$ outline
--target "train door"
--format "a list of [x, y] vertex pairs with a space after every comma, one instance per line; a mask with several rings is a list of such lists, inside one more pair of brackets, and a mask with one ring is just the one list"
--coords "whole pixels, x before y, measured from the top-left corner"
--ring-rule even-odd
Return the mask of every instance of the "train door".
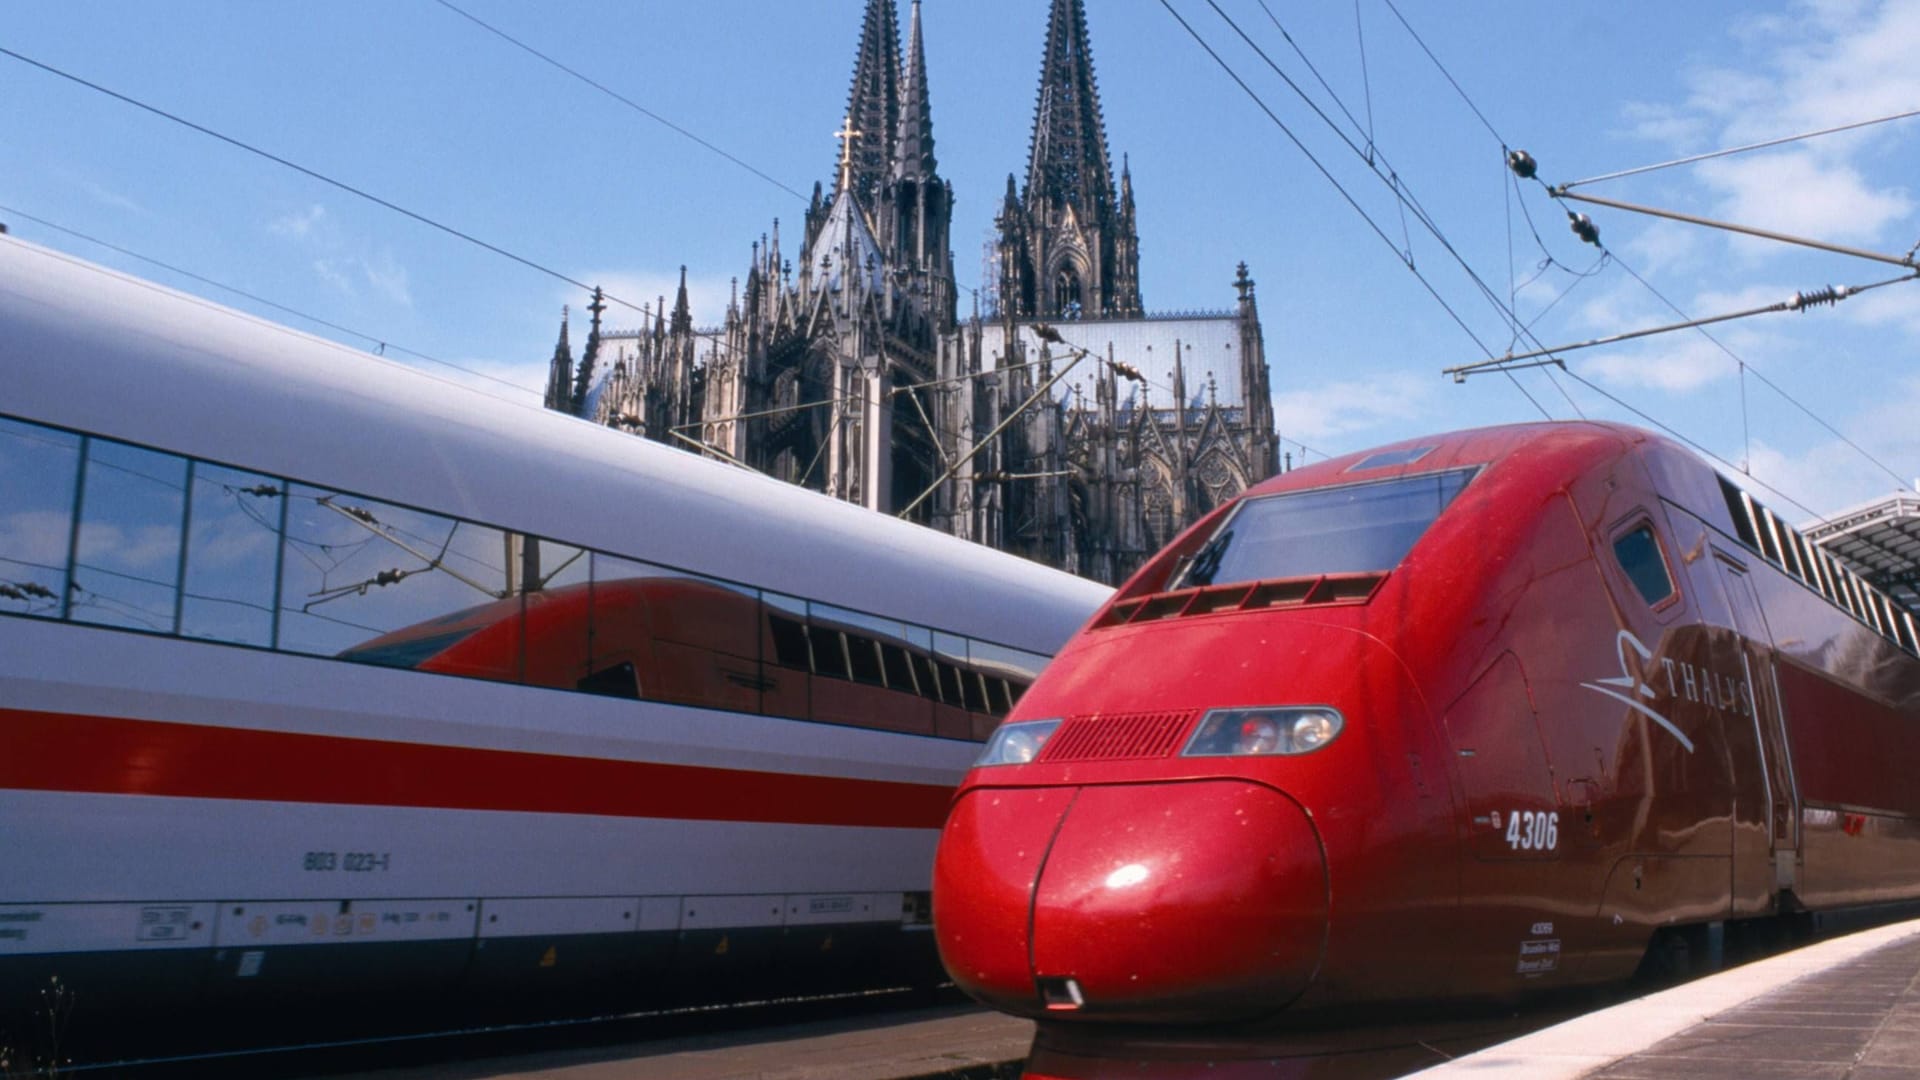
[[1764, 777], [1767, 802], [1765, 819], [1771, 823], [1769, 846], [1774, 868], [1771, 891], [1791, 891], [1796, 885], [1800, 822], [1797, 787], [1779, 699], [1773, 659], [1773, 641], [1750, 573], [1740, 561], [1716, 548], [1714, 563], [1724, 587], [1736, 631], [1740, 637], [1737, 657], [1745, 683], [1743, 707], [1753, 722], [1762, 760], [1758, 764]]

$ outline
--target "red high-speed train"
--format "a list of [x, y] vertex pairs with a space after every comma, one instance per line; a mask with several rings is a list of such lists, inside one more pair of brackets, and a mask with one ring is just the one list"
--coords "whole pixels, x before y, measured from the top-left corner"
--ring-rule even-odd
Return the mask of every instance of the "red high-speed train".
[[995, 1008], [1043, 1020], [1039, 1047], [1115, 1025], [1270, 1025], [1390, 1004], [1490, 1000], [1627, 979], [1654, 942], [1735, 922], [1920, 897], [1920, 674], [1914, 618], [1683, 448], [1640, 430], [1599, 423], [1548, 423], [1445, 434], [1333, 460], [1270, 480], [1196, 524], [1120, 590], [1024, 696], [956, 795], [935, 860], [935, 931], [944, 962], [962, 988]]

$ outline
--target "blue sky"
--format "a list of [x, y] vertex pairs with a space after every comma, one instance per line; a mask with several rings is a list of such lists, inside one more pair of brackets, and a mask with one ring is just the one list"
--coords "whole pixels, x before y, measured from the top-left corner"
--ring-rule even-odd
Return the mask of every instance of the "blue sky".
[[[1298, 462], [1436, 430], [1577, 414], [1643, 423], [1609, 394], [1753, 474], [1769, 502], [1801, 522], [1920, 478], [1920, 372], [1910, 358], [1920, 329], [1920, 282], [1892, 285], [1827, 308], [1721, 324], [1711, 340], [1688, 332], [1566, 354], [1569, 374], [1478, 375], [1458, 386], [1440, 371], [1508, 350], [1513, 331], [1457, 260], [1394, 199], [1394, 176], [1487, 289], [1551, 346], [1678, 320], [1659, 295], [1695, 318], [1773, 303], [1804, 289], [1898, 278], [1901, 268], [1587, 206], [1613, 259], [1569, 233], [1564, 205], [1504, 171], [1502, 143], [1531, 151], [1546, 182], [1568, 182], [1754, 141], [1920, 108], [1920, 5], [1880, 2], [1565, 4], [1364, 0], [1316, 4], [1215, 2], [1346, 134], [1343, 142], [1204, 0], [1169, 1], [1314, 155], [1310, 160], [1155, 0], [1089, 0], [1093, 51], [1116, 169], [1127, 154], [1138, 196], [1143, 296], [1153, 311], [1228, 308], [1237, 262], [1257, 279], [1281, 433]], [[803, 192], [830, 178], [863, 6], [862, 2], [454, 3], [773, 177], [772, 183], [524, 53], [434, 0], [372, 2], [16, 0], [0, 9], [0, 46], [238, 138], [638, 304], [668, 294], [686, 265], [698, 320], [716, 322], [754, 241], [780, 219], [796, 252]], [[538, 394], [563, 305], [586, 301], [573, 286], [23, 63], [0, 55], [0, 217], [15, 234], [368, 348], [370, 341], [304, 322], [30, 220], [30, 215]], [[1575, 189], [1902, 256], [1920, 240], [1918, 118]], [[1023, 176], [1047, 6], [1042, 0], [926, 0], [923, 10], [937, 156], [958, 197], [952, 244], [962, 285], [980, 284], [983, 247], [1009, 171]], [[633, 326], [639, 316], [616, 305], [609, 323]]]

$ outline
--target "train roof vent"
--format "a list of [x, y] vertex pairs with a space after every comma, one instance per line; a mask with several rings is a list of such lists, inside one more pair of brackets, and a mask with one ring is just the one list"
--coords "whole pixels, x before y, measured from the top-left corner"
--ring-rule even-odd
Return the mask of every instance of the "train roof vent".
[[1360, 573], [1242, 582], [1161, 593], [1114, 603], [1100, 620], [1096, 628], [1179, 617], [1249, 610], [1344, 603], [1364, 603], [1372, 598], [1389, 575], [1382, 573]]
[[1045, 746], [1037, 761], [1048, 763], [1059, 762], [1153, 758], [1169, 756], [1182, 746], [1198, 710], [1154, 712], [1090, 714], [1069, 717]]

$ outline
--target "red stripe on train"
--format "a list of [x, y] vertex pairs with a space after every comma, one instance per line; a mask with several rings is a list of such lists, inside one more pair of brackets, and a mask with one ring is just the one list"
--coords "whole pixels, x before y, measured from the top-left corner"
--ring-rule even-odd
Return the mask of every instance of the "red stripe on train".
[[578, 814], [764, 823], [936, 829], [945, 818], [952, 789], [935, 785], [626, 761], [7, 709], [0, 709], [0, 788], [73, 792], [291, 802]]

